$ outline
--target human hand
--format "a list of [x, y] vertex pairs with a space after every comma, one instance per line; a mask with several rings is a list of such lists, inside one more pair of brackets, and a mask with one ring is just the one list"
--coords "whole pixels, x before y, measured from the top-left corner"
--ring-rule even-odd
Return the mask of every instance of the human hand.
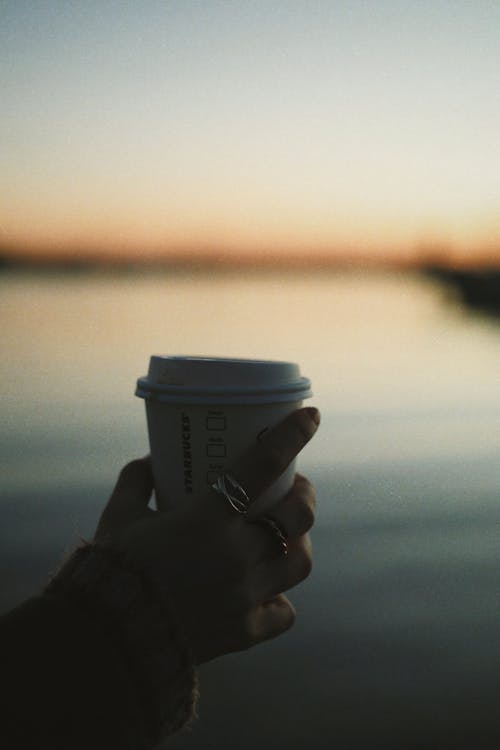
[[[258, 521], [258, 511], [251, 506], [247, 515], [238, 514], [223, 497], [210, 490], [203, 500], [193, 501], [168, 512], [157, 512], [147, 507], [153, 488], [150, 460], [146, 458], [128, 464], [122, 471], [114, 491], [101, 517], [95, 537], [96, 543], [121, 553], [132, 566], [148, 574], [167, 590], [193, 650], [197, 663], [202, 663], [223, 654], [244, 649], [285, 632], [294, 624], [295, 610], [284, 593], [309, 575], [312, 565], [311, 541], [308, 532], [314, 523], [315, 491], [310, 481], [297, 474], [293, 487], [266, 515], [271, 516], [285, 533], [288, 540], [288, 554], [284, 556], [274, 535]], [[314, 434], [319, 423], [319, 413], [316, 409], [306, 408], [295, 411], [266, 433], [231, 471], [253, 501], [277, 479]]]

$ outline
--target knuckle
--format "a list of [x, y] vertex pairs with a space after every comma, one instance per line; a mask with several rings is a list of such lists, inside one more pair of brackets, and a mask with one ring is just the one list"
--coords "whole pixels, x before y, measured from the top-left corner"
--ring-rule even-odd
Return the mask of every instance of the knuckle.
[[121, 470], [118, 477], [117, 486], [121, 489], [128, 486], [141, 487], [149, 486], [153, 481], [152, 477], [151, 466], [148, 460], [144, 459], [134, 459], [126, 464]]
[[261, 639], [259, 630], [256, 618], [253, 613], [245, 617], [243, 623], [240, 633], [240, 640], [243, 649], [248, 649], [259, 643]]
[[282, 594], [278, 599], [276, 603], [278, 606], [277, 610], [278, 616], [275, 625], [275, 636], [285, 632], [294, 626], [297, 617], [295, 609], [289, 600]]
[[302, 475], [297, 473], [295, 479], [296, 487], [303, 497], [307, 498], [311, 505], [315, 508], [316, 502], [316, 489], [313, 483], [306, 477]]
[[141, 466], [141, 459], [135, 459], [126, 464], [121, 470], [119, 475], [119, 479], [123, 481], [127, 481], [128, 480], [136, 475]]
[[317, 505], [317, 494], [315, 486], [308, 480], [307, 479], [309, 494], [309, 499], [310, 505], [313, 511], [314, 512], [315, 512]]
[[315, 519], [315, 514], [313, 508], [307, 503], [303, 503], [299, 506], [298, 513], [298, 518], [299, 534], [305, 533], [311, 529], [314, 523]]
[[240, 622], [238, 637], [241, 649], [248, 649], [266, 640], [280, 635], [294, 626], [296, 619], [296, 612], [292, 605], [285, 597], [281, 595], [275, 601], [270, 602], [264, 614], [261, 608], [254, 608], [248, 612]]
[[303, 548], [299, 559], [298, 568], [298, 574], [301, 580], [303, 580], [310, 576], [313, 568], [313, 561], [312, 554], [310, 549]]
[[297, 615], [295, 610], [292, 606], [288, 606], [286, 614], [284, 618], [284, 630], [288, 630], [292, 628], [296, 623]]

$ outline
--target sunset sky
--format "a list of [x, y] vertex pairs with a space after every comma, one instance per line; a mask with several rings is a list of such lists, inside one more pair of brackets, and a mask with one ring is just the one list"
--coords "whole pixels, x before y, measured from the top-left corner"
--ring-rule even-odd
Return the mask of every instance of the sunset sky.
[[454, 260], [500, 260], [500, 3], [496, 0], [359, 0], [107, 1], [1, 0], [0, 11], [0, 245], [32, 251], [85, 251], [138, 256], [174, 252], [214, 252], [228, 254], [330, 253], [341, 256], [408, 259], [432, 248], [443, 248]]

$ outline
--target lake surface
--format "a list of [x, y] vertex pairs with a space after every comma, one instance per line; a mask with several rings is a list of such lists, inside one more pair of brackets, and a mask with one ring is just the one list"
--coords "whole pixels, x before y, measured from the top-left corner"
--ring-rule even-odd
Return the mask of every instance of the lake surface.
[[167, 746], [187, 750], [227, 747], [273, 750], [283, 748], [446, 747], [499, 748], [500, 738], [498, 669], [500, 662], [499, 544], [500, 432], [500, 324], [479, 316], [471, 316], [447, 300], [439, 286], [414, 274], [352, 273], [162, 273], [155, 274], [28, 275], [11, 272], [0, 275], [2, 414], [0, 441], [2, 454], [0, 556], [2, 582], [0, 605], [4, 610], [36, 591], [79, 535], [89, 536], [122, 464], [148, 451], [143, 402], [133, 396], [135, 380], [146, 372], [150, 353], [193, 354], [289, 359], [300, 363], [304, 374], [313, 379], [314, 402], [323, 412], [321, 430], [301, 456], [301, 468], [318, 486], [319, 510], [314, 532], [315, 566], [311, 579], [290, 594], [298, 612], [297, 626], [286, 636], [246, 653], [227, 657], [201, 669], [200, 718], [192, 732], [177, 737]]

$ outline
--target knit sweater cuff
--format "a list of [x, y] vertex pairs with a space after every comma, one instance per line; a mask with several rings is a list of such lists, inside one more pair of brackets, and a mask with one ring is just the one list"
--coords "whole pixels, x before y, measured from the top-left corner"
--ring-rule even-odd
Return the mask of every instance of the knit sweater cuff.
[[110, 647], [118, 651], [125, 664], [137, 693], [150, 741], [156, 743], [184, 726], [193, 718], [198, 693], [196, 675], [191, 651], [166, 593], [144, 574], [126, 567], [120, 556], [106, 549], [89, 544], [77, 549], [49, 584], [45, 592], [49, 596], [64, 597], [72, 607], [83, 609], [99, 626], [105, 637], [109, 639]]

